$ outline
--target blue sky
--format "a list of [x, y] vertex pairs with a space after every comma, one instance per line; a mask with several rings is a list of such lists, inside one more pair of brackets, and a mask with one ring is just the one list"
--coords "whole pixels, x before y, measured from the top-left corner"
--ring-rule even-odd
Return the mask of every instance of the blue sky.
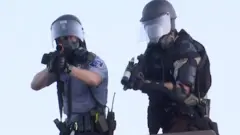
[[[141, 10], [148, 0], [120, 0], [116, 1], [110, 0], [93, 1], [87, 0], [68, 0], [68, 2], [63, 0], [40, 0], [36, 1], [30, 0], [9, 0], [0, 2], [0, 15], [2, 18], [0, 22], [1, 30], [0, 36], [1, 38], [1, 64], [0, 69], [1, 75], [0, 104], [1, 108], [0, 117], [2, 121], [0, 125], [1, 134], [14, 134], [57, 135], [58, 131], [52, 121], [55, 117], [59, 117], [55, 84], [47, 88], [40, 92], [31, 91], [30, 85], [33, 75], [44, 67], [40, 62], [43, 53], [53, 50], [51, 44], [50, 25], [54, 19], [63, 14], [69, 13], [78, 16], [82, 22], [86, 32], [86, 37], [88, 49], [96, 53], [105, 60], [108, 66], [110, 79], [109, 90], [109, 105], [112, 98], [113, 93], [117, 91], [115, 105], [116, 117], [118, 121], [118, 125], [115, 135], [141, 134], [144, 135], [148, 133], [146, 121], [146, 110], [148, 103], [147, 96], [138, 92], [130, 91], [124, 92], [120, 83], [121, 76], [129, 59], [144, 51], [146, 45], [139, 42], [139, 35]], [[176, 24], [178, 29], [184, 28], [196, 39], [205, 45], [210, 56], [213, 79], [213, 85], [209, 93], [209, 97], [212, 98], [211, 117], [220, 124], [219, 125], [221, 135], [225, 135], [236, 134], [239, 126], [238, 124], [240, 111], [238, 102], [239, 93], [238, 83], [240, 74], [238, 69], [240, 65], [238, 60], [239, 52], [238, 34], [240, 21], [238, 17], [240, 3], [235, 0], [222, 1], [218, 0], [170, 0], [176, 9], [178, 16]]]

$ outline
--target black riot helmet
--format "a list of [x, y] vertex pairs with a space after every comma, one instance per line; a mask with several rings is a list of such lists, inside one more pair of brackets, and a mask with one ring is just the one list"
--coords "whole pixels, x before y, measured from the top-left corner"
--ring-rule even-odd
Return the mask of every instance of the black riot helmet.
[[81, 47], [79, 46], [86, 48], [86, 46], [84, 36], [84, 31], [82, 25], [80, 21], [76, 16], [70, 14], [66, 14], [59, 17], [53, 22], [51, 26], [51, 30], [52, 40], [57, 42], [55, 43], [57, 44], [61, 42], [61, 44], [70, 46], [74, 49], [75, 48]]
[[166, 0], [153, 0], [148, 3], [147, 3], [143, 9], [142, 13], [142, 17], [140, 21], [143, 22], [147, 21], [152, 20], [164, 14], [168, 13], [170, 15], [171, 21], [171, 28], [174, 29], [175, 29], [175, 20], [177, 17], [175, 10], [172, 5], [171, 3]]
[[[176, 13], [171, 3], [166, 0], [153, 0], [148, 3], [147, 3], [143, 9], [142, 13], [142, 17], [140, 21], [143, 25], [148, 37], [149, 37], [149, 41], [153, 43], [157, 43], [163, 41], [164, 43], [162, 44], [167, 44], [170, 42], [166, 42], [166, 39], [169, 40], [165, 35], [169, 35], [170, 32], [174, 30], [175, 30], [175, 19], [177, 18]], [[164, 36], [164, 40], [162, 40], [163, 38]]]

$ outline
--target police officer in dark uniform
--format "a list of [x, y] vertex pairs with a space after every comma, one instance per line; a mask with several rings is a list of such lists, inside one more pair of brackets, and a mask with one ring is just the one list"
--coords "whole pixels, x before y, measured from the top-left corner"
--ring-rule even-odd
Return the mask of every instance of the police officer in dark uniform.
[[199, 110], [196, 109], [200, 101], [200, 100], [194, 92], [195, 88], [194, 89], [197, 74], [198, 66], [202, 59], [202, 58], [193, 42], [193, 40], [189, 34], [183, 29], [178, 32], [175, 27], [175, 19], [177, 18], [176, 13], [171, 3], [165, 0], [151, 0], [144, 8], [142, 14], [141, 22], [143, 25], [149, 40], [147, 48], [144, 54], [138, 57], [138, 64], [132, 64], [131, 76], [128, 82], [122, 82], [126, 90], [129, 89], [140, 90], [148, 95], [149, 99], [148, 114], [148, 126], [150, 134], [157, 134], [160, 128], [162, 128], [164, 133], [179, 132], [199, 130], [213, 130], [217, 131], [209, 117], [200, 116]]
[[52, 39], [56, 44], [56, 51], [43, 55], [42, 63], [47, 65], [47, 67], [35, 75], [31, 84], [31, 89], [38, 91], [50, 85], [55, 82], [57, 82], [58, 96], [60, 115], [61, 118], [62, 114], [62, 109], [67, 116], [66, 122], [62, 122], [56, 119], [55, 123], [60, 131], [60, 135], [78, 135], [82, 134], [84, 135], [88, 134], [93, 135], [97, 134], [112, 135], [114, 129], [111, 128], [114, 123], [114, 118], [110, 118], [105, 113], [105, 108], [107, 103], [108, 85], [108, 70], [104, 61], [97, 55], [87, 50], [86, 44], [84, 36], [84, 31], [80, 20], [74, 15], [67, 14], [59, 17], [52, 23], [51, 27]]

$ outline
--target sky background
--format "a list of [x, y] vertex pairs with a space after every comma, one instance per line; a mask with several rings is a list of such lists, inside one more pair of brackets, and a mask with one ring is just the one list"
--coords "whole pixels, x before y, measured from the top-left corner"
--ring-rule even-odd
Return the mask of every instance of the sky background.
[[[0, 72], [1, 76], [0, 113], [0, 117], [1, 121], [0, 126], [1, 135], [7, 134], [10, 135], [18, 134], [33, 135], [58, 135], [58, 131], [52, 120], [59, 116], [55, 84], [39, 92], [32, 91], [30, 85], [33, 75], [46, 66], [40, 64], [41, 58], [43, 53], [53, 50], [51, 45], [50, 24], [60, 15], [69, 13], [78, 16], [82, 22], [85, 29], [88, 49], [94, 52], [104, 59], [109, 69], [109, 105], [111, 105], [112, 95], [116, 92], [115, 104], [114, 108], [118, 125], [115, 135], [145, 135], [148, 133], [146, 116], [148, 101], [147, 96], [140, 92], [130, 91], [124, 92], [120, 83], [122, 75], [128, 61], [131, 57], [136, 56], [144, 51], [146, 44], [139, 42], [139, 36], [141, 11], [144, 6], [149, 0], [47, 0], [4, 0], [0, 2], [1, 50], [0, 56], [1, 60]], [[208, 96], [212, 99], [211, 110], [211, 115], [212, 119], [218, 122], [221, 135], [230, 135], [237, 134], [239, 126], [240, 117], [239, 100], [239, 59], [240, 55], [239, 50], [239, 26], [240, 22], [239, 17], [240, 10], [239, 8], [240, 2], [236, 0], [171, 0], [176, 10], [178, 16], [176, 24], [178, 29], [184, 28], [196, 39], [206, 46], [211, 62], [211, 67], [213, 78], [213, 84]]]

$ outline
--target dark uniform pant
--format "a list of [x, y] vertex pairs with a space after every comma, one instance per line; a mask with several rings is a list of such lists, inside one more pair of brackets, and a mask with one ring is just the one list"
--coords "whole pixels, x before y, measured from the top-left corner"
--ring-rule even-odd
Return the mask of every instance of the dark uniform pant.
[[196, 116], [192, 116], [185, 114], [178, 113], [164, 110], [165, 109], [161, 109], [154, 107], [149, 106], [148, 109], [148, 123], [149, 133], [152, 134], [157, 134], [160, 128], [162, 128], [163, 133], [185, 132], [190, 131], [209, 130], [213, 130], [218, 134], [217, 124], [214, 122], [213, 122], [208, 118]]
[[210, 122], [209, 120], [211, 119], [205, 118], [197, 119], [189, 117], [190, 116], [181, 116], [177, 117], [173, 119], [168, 127], [169, 128], [163, 128], [163, 132], [165, 133], [182, 132], [191, 131], [206, 130], [210, 130], [212, 129], [210, 125], [211, 120]]

